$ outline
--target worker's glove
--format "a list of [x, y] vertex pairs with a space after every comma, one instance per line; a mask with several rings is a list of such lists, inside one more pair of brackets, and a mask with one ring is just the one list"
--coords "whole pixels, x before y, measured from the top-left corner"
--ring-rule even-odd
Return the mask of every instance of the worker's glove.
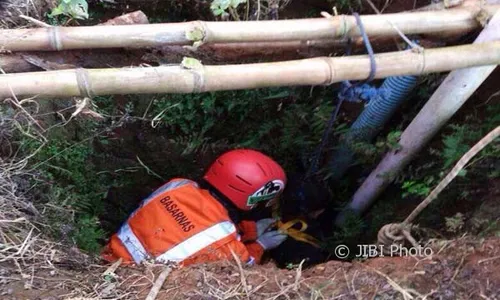
[[277, 247], [287, 239], [287, 235], [275, 230], [276, 231], [271, 231], [263, 233], [257, 240], [258, 243], [262, 246], [264, 250], [268, 250], [273, 249]]
[[271, 225], [276, 222], [274, 219], [270, 218], [265, 218], [256, 222], [257, 233], [257, 237], [259, 237], [270, 228]]

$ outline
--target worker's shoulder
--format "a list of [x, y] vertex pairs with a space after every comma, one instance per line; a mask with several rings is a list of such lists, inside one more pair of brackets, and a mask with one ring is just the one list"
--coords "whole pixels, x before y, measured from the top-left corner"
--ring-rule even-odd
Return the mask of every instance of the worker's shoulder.
[[141, 206], [146, 206], [144, 205], [148, 204], [155, 199], [159, 199], [165, 194], [170, 192], [174, 192], [178, 189], [185, 187], [191, 187], [195, 189], [199, 189], [199, 188], [198, 184], [194, 181], [188, 179], [182, 178], [174, 178], [161, 186], [146, 198], [143, 200]]
[[199, 185], [194, 181], [189, 179], [181, 178], [174, 178], [163, 185], [154, 192], [153, 195], [158, 195], [158, 194], [177, 189], [181, 187], [189, 186], [190, 187], [199, 188]]

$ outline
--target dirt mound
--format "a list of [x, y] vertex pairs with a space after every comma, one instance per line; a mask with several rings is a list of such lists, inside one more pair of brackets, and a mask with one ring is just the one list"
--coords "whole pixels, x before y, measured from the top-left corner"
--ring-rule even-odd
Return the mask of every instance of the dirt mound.
[[248, 296], [252, 299], [403, 299], [425, 298], [436, 299], [497, 299], [500, 295], [500, 239], [495, 238], [484, 241], [472, 241], [464, 238], [456, 241], [438, 241], [432, 246], [436, 254], [428, 258], [405, 257], [384, 257], [351, 263], [334, 261], [306, 270], [301, 271], [300, 267], [294, 270], [278, 270], [271, 264], [257, 267], [243, 271], [234, 266], [221, 264], [195, 267], [174, 272], [168, 280], [163, 293], [159, 299], [242, 299]]
[[[379, 257], [363, 261], [349, 262], [332, 261], [303, 271], [298, 265], [293, 270], [278, 269], [271, 263], [241, 270], [235, 262], [229, 262], [201, 265], [175, 270], [170, 274], [156, 299], [179, 299], [498, 299], [500, 295], [500, 237], [477, 241], [466, 237], [456, 240], [446, 240], [434, 241], [431, 246], [435, 253], [428, 257]], [[115, 273], [97, 265], [86, 271], [74, 271], [34, 269], [19, 277], [12, 275], [4, 265], [1, 269], [2, 282], [0, 289], [3, 299], [76, 299], [81, 296], [90, 299], [144, 299], [149, 292], [156, 277], [161, 270], [161, 266], [119, 268]]]

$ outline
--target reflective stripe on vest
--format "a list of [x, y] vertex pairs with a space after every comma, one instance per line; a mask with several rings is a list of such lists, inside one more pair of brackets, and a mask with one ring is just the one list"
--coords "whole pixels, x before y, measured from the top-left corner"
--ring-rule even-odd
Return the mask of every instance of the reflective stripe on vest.
[[122, 225], [117, 235], [120, 240], [134, 260], [135, 263], [139, 264], [143, 260], [149, 258], [148, 254], [136, 236], [132, 231], [128, 223]]
[[[181, 262], [191, 256], [214, 243], [227, 237], [232, 234], [236, 233], [236, 228], [232, 222], [228, 221], [225, 221], [214, 225], [202, 231], [183, 241], [156, 258], [157, 261], [165, 263], [169, 261], [174, 262]], [[141, 243], [131, 229], [128, 223], [124, 223], [120, 229], [117, 235], [120, 240], [132, 257], [137, 265], [138, 264], [145, 259], [149, 258], [148, 254]]]
[[166, 263], [170, 261], [173, 262], [181, 262], [214, 243], [227, 237], [232, 234], [236, 233], [236, 228], [232, 222], [228, 221], [224, 221], [214, 225], [194, 235], [180, 243], [156, 258], [158, 262]]

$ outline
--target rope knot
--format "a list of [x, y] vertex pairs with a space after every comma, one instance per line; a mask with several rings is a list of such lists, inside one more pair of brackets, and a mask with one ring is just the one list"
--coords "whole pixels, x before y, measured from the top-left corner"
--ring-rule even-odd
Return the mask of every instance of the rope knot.
[[379, 230], [377, 238], [378, 244], [384, 246], [382, 247], [384, 254], [392, 254], [399, 251], [403, 248], [406, 241], [407, 241], [414, 247], [418, 248], [420, 246], [412, 236], [411, 231], [414, 225], [410, 224], [404, 223], [393, 223], [385, 225]]

